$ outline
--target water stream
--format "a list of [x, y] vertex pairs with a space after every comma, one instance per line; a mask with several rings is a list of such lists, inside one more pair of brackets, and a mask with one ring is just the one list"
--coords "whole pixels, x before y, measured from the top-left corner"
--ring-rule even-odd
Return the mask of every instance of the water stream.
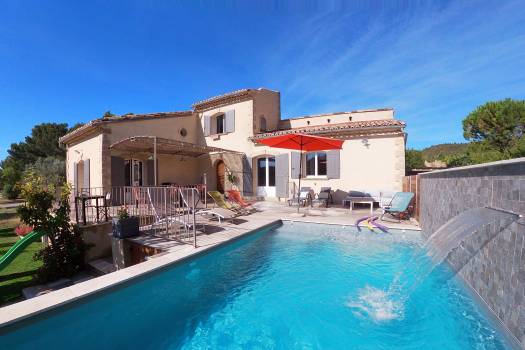
[[[437, 267], [448, 261], [451, 268], [446, 270], [452, 273], [441, 277], [440, 283], [445, 283], [447, 279], [453, 276], [489, 242], [510, 225], [521, 217], [517, 214], [497, 209], [481, 207], [465, 211], [454, 217], [443, 225], [426, 240], [419, 254], [415, 254], [407, 266], [410, 266], [410, 272], [405, 269], [399, 272], [386, 291], [370, 286], [366, 286], [361, 289], [357, 299], [348, 301], [347, 305], [358, 313], [365, 314], [375, 321], [382, 321], [402, 318], [404, 306], [407, 300]], [[476, 239], [468, 240], [473, 235], [477, 235]]]

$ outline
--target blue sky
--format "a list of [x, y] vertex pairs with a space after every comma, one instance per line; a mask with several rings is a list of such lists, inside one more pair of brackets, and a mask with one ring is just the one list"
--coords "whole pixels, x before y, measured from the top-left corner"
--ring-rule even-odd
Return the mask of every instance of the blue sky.
[[477, 106], [487, 101], [508, 97], [524, 99], [525, 92], [525, 1], [384, 2], [298, 2], [116, 1], [0, 1], [0, 159], [4, 158], [10, 143], [22, 140], [35, 124], [43, 122], [87, 122], [110, 110], [116, 114], [167, 111], [189, 109], [194, 101], [244, 87], [266, 87], [281, 91], [283, 118], [308, 114], [369, 108], [394, 107], [398, 118], [408, 123], [408, 147], [421, 148], [435, 143], [463, 141], [460, 121]]

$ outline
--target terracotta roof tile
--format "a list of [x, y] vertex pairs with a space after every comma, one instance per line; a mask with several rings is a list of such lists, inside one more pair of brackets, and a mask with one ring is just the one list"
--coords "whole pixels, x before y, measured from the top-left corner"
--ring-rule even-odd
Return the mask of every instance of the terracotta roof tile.
[[191, 106], [196, 110], [201, 110], [213, 107], [221, 104], [235, 102], [235, 100], [241, 100], [245, 98], [251, 97], [250, 92], [256, 89], [241, 89], [231, 92], [227, 93], [196, 102]]
[[66, 142], [77, 136], [82, 134], [97, 126], [110, 123], [126, 121], [135, 120], [139, 120], [154, 119], [172, 117], [181, 117], [193, 115], [193, 111], [189, 110], [187, 111], [163, 112], [154, 113], [138, 114], [127, 114], [119, 116], [100, 118], [93, 120], [86, 124], [74, 130], [63, 136], [59, 140], [59, 142], [62, 143]]
[[356, 121], [332, 124], [326, 124], [315, 126], [310, 126], [279, 130], [258, 134], [252, 137], [251, 139], [261, 139], [263, 138], [281, 135], [297, 133], [303, 133], [320, 134], [338, 131], [370, 129], [387, 127], [398, 128], [403, 128], [407, 125], [403, 121], [392, 119], [384, 119], [382, 120], [378, 120]]

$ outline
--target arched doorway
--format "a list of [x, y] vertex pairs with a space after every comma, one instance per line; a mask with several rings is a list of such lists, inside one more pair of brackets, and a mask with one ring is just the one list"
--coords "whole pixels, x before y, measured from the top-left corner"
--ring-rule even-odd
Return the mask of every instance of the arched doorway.
[[221, 192], [219, 193], [224, 193], [225, 183], [225, 166], [224, 161], [220, 160], [217, 162], [216, 169], [217, 191]]

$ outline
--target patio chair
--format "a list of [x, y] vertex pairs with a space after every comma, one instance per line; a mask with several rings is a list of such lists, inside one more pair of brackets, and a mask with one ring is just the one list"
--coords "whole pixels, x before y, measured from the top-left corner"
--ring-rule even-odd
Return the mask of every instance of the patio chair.
[[221, 209], [223, 209], [231, 211], [237, 214], [238, 215], [245, 215], [249, 213], [245, 209], [238, 206], [233, 205], [225, 200], [224, 196], [219, 192], [217, 191], [208, 191], [208, 195], [213, 199], [214, 205], [215, 205]]
[[313, 201], [313, 203], [323, 203], [327, 208], [328, 206], [328, 202], [333, 203], [333, 201], [331, 191], [331, 187], [321, 187], [321, 189], [319, 193], [318, 193]]
[[240, 207], [253, 212], [257, 210], [252, 206], [252, 203], [250, 203], [244, 200], [241, 195], [240, 191], [236, 190], [229, 190], [228, 192], [227, 190], [228, 196], [228, 200], [229, 200], [240, 206]]
[[288, 199], [288, 205], [290, 206], [297, 203], [300, 205], [306, 206], [307, 202], [311, 204], [312, 200], [312, 189], [309, 187], [301, 187], [301, 188], [298, 194], [299, 200], [295, 196], [291, 198]]
[[395, 218], [400, 222], [400, 221], [409, 217], [409, 206], [415, 194], [411, 192], [397, 192], [392, 199], [389, 205], [383, 208], [383, 212], [381, 216], [381, 220], [387, 214]]

